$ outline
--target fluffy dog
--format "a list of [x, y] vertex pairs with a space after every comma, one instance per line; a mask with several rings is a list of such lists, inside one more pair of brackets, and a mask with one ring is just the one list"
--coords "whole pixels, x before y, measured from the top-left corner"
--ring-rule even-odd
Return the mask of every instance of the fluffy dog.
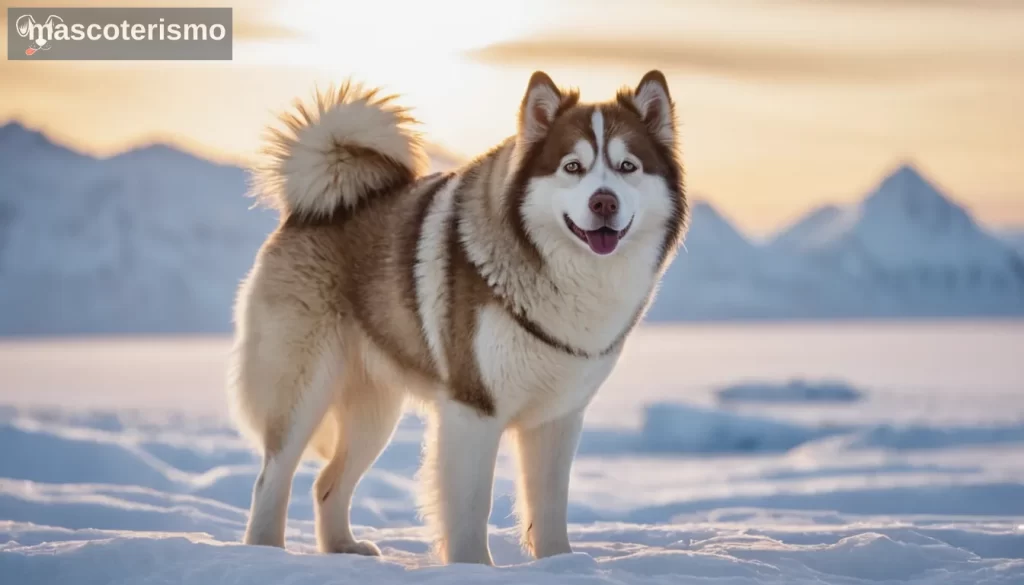
[[298, 106], [270, 136], [269, 162], [258, 170], [258, 190], [281, 211], [280, 225], [261, 248], [239, 292], [230, 385], [237, 420], [263, 451], [263, 468], [255, 485], [245, 543], [283, 546], [291, 479], [303, 455], [313, 455], [327, 461], [315, 482], [316, 530], [320, 551], [380, 555], [375, 544], [353, 538], [348, 512], [356, 484], [386, 446], [409, 398], [423, 408], [429, 420], [422, 473], [422, 511], [442, 562], [492, 563], [487, 536], [495, 461], [501, 437], [507, 430], [514, 439], [520, 469], [517, 502], [523, 545], [538, 558], [571, 551], [566, 527], [569, 477], [586, 407], [615, 364], [625, 341], [651, 303], [658, 281], [684, 238], [688, 215], [673, 104], [664, 75], [653, 71], [603, 103], [581, 103], [578, 92], [562, 90], [544, 72], [533, 73], [521, 104], [517, 133], [452, 173], [424, 175], [426, 157], [409, 112], [375, 90], [349, 83]]

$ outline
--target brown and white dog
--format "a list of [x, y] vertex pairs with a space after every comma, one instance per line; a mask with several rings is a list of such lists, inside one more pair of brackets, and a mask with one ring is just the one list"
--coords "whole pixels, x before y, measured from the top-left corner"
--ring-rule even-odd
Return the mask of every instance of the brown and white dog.
[[688, 215], [673, 104], [664, 75], [652, 70], [636, 86], [603, 103], [581, 104], [578, 92], [560, 90], [544, 72], [534, 73], [522, 101], [517, 134], [456, 171], [423, 176], [424, 153], [408, 112], [377, 92], [349, 83], [282, 117], [285, 127], [272, 132], [269, 163], [258, 171], [258, 187], [281, 211], [281, 224], [266, 241], [239, 292], [230, 383], [236, 419], [263, 451], [263, 467], [254, 489], [245, 543], [282, 546], [293, 474], [305, 454], [326, 460], [314, 486], [318, 543], [320, 551], [380, 555], [374, 543], [354, 540], [348, 512], [355, 486], [391, 438], [408, 396], [428, 413], [421, 508], [442, 562], [492, 563], [487, 537], [495, 462], [501, 437], [508, 430], [514, 438], [520, 471], [516, 501], [523, 544], [536, 558], [571, 552], [566, 526], [569, 477], [586, 406], [615, 365], [625, 340], [646, 311], [659, 280], [685, 235]]

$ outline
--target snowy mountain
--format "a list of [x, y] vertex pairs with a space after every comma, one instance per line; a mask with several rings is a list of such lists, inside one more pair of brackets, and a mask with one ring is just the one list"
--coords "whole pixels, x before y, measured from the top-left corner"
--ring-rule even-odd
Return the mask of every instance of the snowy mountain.
[[248, 177], [242, 168], [215, 164], [164, 145], [146, 147], [106, 159], [96, 159], [54, 144], [38, 133], [13, 123], [0, 129], [0, 207], [6, 226], [0, 244], [0, 331], [7, 334], [186, 332], [224, 331], [230, 326], [230, 310], [236, 285], [250, 267], [252, 254], [276, 223], [276, 216], [266, 210], [249, 210], [254, 201], [245, 197]]
[[[12, 122], [0, 130], [0, 335], [204, 332], [228, 332], [234, 293], [260, 244], [278, 221], [275, 213], [254, 206], [246, 195], [248, 175], [242, 167], [214, 163], [166, 145], [153, 145], [101, 160], [55, 144], [39, 133]], [[1024, 260], [1008, 246], [977, 225], [965, 210], [948, 199], [911, 167], [902, 167], [857, 206], [819, 208], [763, 246], [755, 245], [707, 202], [695, 201], [685, 247], [666, 275], [648, 319], [656, 321], [683, 320], [932, 315], [1024, 315]], [[458, 158], [434, 147], [430, 153], [436, 170], [456, 166]]]
[[851, 215], [844, 212], [844, 208], [834, 205], [826, 205], [813, 210], [777, 235], [771, 240], [770, 244], [780, 250], [787, 252], [798, 252], [804, 246], [820, 240], [830, 238], [829, 230], [843, 226], [844, 219], [848, 219]]
[[1024, 261], [1018, 253], [979, 226], [964, 208], [954, 202], [911, 166], [903, 165], [883, 180], [879, 186], [858, 204], [850, 207], [818, 210], [777, 237], [768, 247], [776, 253], [794, 255], [807, 263], [809, 269], [826, 279], [846, 282], [892, 301], [892, 306], [880, 312], [879, 307], [865, 307], [859, 312], [881, 314], [1010, 314], [1024, 312]]
[[902, 166], [883, 181], [879, 187], [857, 206], [845, 209], [819, 210], [777, 238], [775, 243], [807, 256], [842, 262], [853, 275], [862, 275], [911, 271], [927, 267], [959, 269], [971, 265], [991, 269], [1003, 269], [1012, 255], [1004, 244], [978, 227], [963, 208], [943, 196], [937, 189], [910, 166]]
[[1024, 256], [978, 225], [963, 207], [955, 203], [912, 167], [904, 164], [888, 176], [857, 205], [843, 207], [831, 205], [815, 209], [760, 247], [751, 243], [707, 203], [696, 204], [685, 249], [669, 270], [649, 318], [653, 320], [763, 318], [774, 319], [797, 318], [1024, 315]]
[[1016, 250], [1021, 257], [1024, 257], [1024, 228], [1020, 229], [1007, 229], [1000, 231], [997, 235], [1002, 241], [1012, 248]]
[[706, 279], [730, 278], [738, 271], [752, 270], [759, 261], [760, 251], [723, 215], [705, 200], [697, 200], [691, 204], [691, 223], [685, 242], [685, 249], [681, 252], [690, 264], [690, 269], [697, 271]]
[[767, 251], [754, 245], [724, 216], [706, 201], [698, 200], [691, 204], [691, 221], [684, 247], [666, 273], [661, 284], [656, 303], [649, 309], [648, 320], [667, 321], [686, 319], [716, 319], [753, 317], [769, 310], [783, 300], [776, 297], [762, 295], [755, 283], [765, 277], [767, 267], [773, 264]]

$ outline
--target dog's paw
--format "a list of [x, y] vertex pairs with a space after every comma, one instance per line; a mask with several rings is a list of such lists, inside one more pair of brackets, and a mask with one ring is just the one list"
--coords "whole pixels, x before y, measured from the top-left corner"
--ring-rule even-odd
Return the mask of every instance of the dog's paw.
[[372, 542], [364, 540], [344, 543], [331, 544], [325, 552], [340, 554], [354, 554], [366, 556], [381, 556], [381, 550]]

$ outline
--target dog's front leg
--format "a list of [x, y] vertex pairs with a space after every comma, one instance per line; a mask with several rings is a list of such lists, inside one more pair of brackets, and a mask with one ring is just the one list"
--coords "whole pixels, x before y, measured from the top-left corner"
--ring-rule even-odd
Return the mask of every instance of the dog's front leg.
[[428, 431], [427, 455], [424, 469], [426, 488], [423, 514], [434, 529], [438, 555], [444, 563], [472, 563], [493, 564], [488, 545], [488, 522], [491, 510], [494, 470], [500, 439], [505, 426], [495, 419], [459, 402], [443, 399], [437, 406]]
[[523, 546], [538, 558], [572, 552], [567, 535], [567, 518], [568, 492], [571, 468], [583, 423], [583, 411], [578, 411], [530, 428], [517, 428], [515, 433], [518, 456], [519, 477], [517, 491], [517, 509]]

